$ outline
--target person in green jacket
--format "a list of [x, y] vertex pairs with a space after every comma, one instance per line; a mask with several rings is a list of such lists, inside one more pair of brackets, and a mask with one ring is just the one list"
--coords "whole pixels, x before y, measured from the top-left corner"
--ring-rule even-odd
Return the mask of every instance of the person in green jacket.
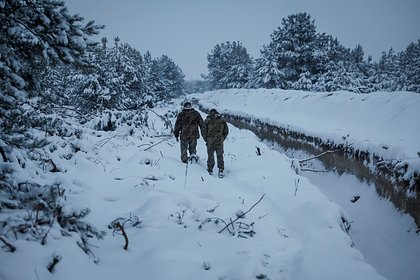
[[217, 166], [219, 170], [218, 175], [221, 179], [224, 175], [224, 161], [223, 157], [224, 149], [224, 142], [229, 132], [228, 127], [226, 121], [222, 117], [217, 111], [216, 109], [211, 109], [206, 119], [203, 124], [202, 129], [202, 136], [207, 146], [208, 159], [207, 162], [207, 169], [210, 175], [212, 175], [214, 166], [215, 165], [214, 154], [216, 151], [217, 162]]

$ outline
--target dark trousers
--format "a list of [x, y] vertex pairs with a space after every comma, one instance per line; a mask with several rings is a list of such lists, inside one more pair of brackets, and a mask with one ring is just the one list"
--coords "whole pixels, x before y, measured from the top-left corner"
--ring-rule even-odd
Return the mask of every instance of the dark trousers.
[[207, 150], [208, 156], [207, 165], [208, 171], [212, 171], [214, 167], [215, 164], [214, 153], [216, 153], [217, 161], [217, 167], [221, 170], [223, 171], [224, 169], [224, 161], [223, 156], [224, 152], [223, 145], [219, 145], [215, 146], [212, 145], [208, 146], [207, 145]]
[[198, 139], [192, 138], [187, 138], [185, 139], [181, 138], [180, 141], [181, 157], [181, 161], [185, 163], [187, 162], [188, 158], [187, 149], [190, 155], [195, 154], [196, 154], [197, 140]]

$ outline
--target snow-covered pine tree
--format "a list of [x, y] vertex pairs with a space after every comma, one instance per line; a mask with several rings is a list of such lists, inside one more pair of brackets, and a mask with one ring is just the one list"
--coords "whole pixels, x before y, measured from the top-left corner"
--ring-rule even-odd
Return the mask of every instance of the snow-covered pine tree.
[[255, 60], [255, 67], [254, 72], [253, 79], [251, 83], [251, 87], [258, 88], [286, 88], [286, 83], [283, 72], [278, 68], [277, 61], [277, 57], [272, 49], [272, 42], [267, 46], [264, 45], [261, 51], [261, 57]]
[[401, 76], [398, 80], [399, 88], [404, 89], [402, 90], [412, 91], [420, 93], [420, 40], [418, 40], [417, 43], [410, 43], [406, 50], [401, 53], [400, 58], [400, 66], [399, 68], [401, 72]]
[[365, 93], [370, 91], [368, 78], [370, 73], [371, 67], [364, 59], [364, 53], [361, 45], [357, 45], [353, 50], [343, 47], [337, 39], [331, 36], [321, 35], [324, 36], [321, 50], [323, 51], [322, 60], [323, 65], [319, 74], [311, 77], [315, 82], [312, 89], [314, 91], [329, 91], [346, 90], [359, 93]]
[[300, 75], [299, 80], [294, 83], [293, 82], [292, 88], [297, 90], [310, 91], [312, 90], [313, 84], [311, 78], [311, 74], [307, 71], [300, 73]]
[[154, 71], [155, 71], [153, 64], [154, 64], [152, 56], [150, 52], [146, 50], [146, 52], [143, 56], [143, 66], [144, 70], [145, 94], [148, 98], [148, 101], [145, 101], [151, 103], [154, 99], [156, 94], [153, 88], [153, 85], [155, 81]]
[[227, 84], [229, 88], [241, 88], [245, 87], [252, 76], [253, 70], [254, 64], [253, 66], [253, 61], [251, 57], [248, 53], [245, 47], [244, 48], [240, 42], [232, 42], [232, 50], [230, 54], [231, 59], [233, 63], [232, 63], [228, 73], [228, 79]]
[[320, 59], [317, 54], [320, 51], [319, 36], [316, 31], [316, 27], [314, 22], [308, 13], [299, 13], [297, 14], [290, 15], [282, 20], [282, 26], [275, 30], [271, 36], [274, 54], [277, 60], [278, 67], [284, 74], [286, 81], [292, 83], [297, 81], [302, 73], [308, 71], [311, 75], [315, 75], [319, 73]]
[[75, 101], [74, 105], [83, 109], [86, 113], [99, 112], [108, 109], [110, 110], [115, 109], [122, 110], [137, 109], [149, 103], [152, 99], [152, 94], [147, 84], [147, 79], [146, 66], [139, 51], [127, 44], [121, 44], [117, 36], [114, 40], [114, 45], [111, 49], [106, 46], [107, 39], [102, 39], [103, 44], [101, 48], [91, 48], [87, 57], [90, 64], [76, 75], [73, 77], [77, 81], [78, 87], [74, 90], [73, 95]]
[[41, 86], [40, 97], [42, 101], [40, 104], [41, 105], [51, 106], [53, 103], [54, 105], [51, 109], [58, 109], [58, 106], [65, 106], [69, 104], [70, 97], [72, 89], [75, 85], [71, 80], [71, 78], [74, 74], [74, 66], [67, 64], [58, 64], [51, 67], [45, 67], [41, 74], [40, 81]]
[[228, 65], [223, 61], [224, 57], [224, 43], [215, 45], [211, 53], [212, 54], [207, 54], [208, 65], [207, 66], [209, 74], [208, 74], [207, 78], [210, 82], [213, 89], [220, 89], [226, 87], [222, 83], [222, 79], [227, 75]]
[[364, 58], [364, 53], [363, 48], [359, 43], [350, 53], [351, 60], [350, 61], [352, 73], [351, 74], [355, 80], [358, 80], [353, 84], [358, 84], [358, 87], [354, 90], [357, 90], [354, 92], [366, 93], [372, 90], [368, 87], [368, 85], [369, 65], [365, 59]]
[[246, 49], [240, 42], [233, 42], [227, 41], [227, 42], [216, 45], [210, 54], [207, 55], [208, 63], [208, 71], [209, 73], [208, 78], [214, 89], [225, 88], [242, 88], [246, 86], [250, 80], [253, 74], [253, 61]]
[[183, 84], [185, 75], [183, 73], [180, 67], [171, 59], [167, 55], [163, 55], [157, 60], [161, 71], [160, 70], [161, 75], [162, 83], [164, 87], [164, 91], [162, 96], [159, 96], [158, 100], [166, 100], [177, 97], [181, 96], [184, 92], [183, 91]]
[[373, 82], [377, 90], [392, 91], [397, 90], [398, 86], [397, 81], [399, 75], [398, 71], [399, 65], [399, 59], [392, 48], [387, 52], [382, 52], [382, 55], [378, 62], [375, 66], [376, 70], [373, 78]]
[[148, 99], [144, 78], [145, 76], [145, 72], [143, 58], [139, 51], [127, 44], [120, 44], [117, 46], [118, 50], [118, 59], [116, 65], [117, 72], [122, 78], [122, 82], [124, 90], [118, 98], [119, 101], [118, 108], [126, 110], [129, 109], [137, 109], [145, 105]]
[[30, 126], [37, 126], [40, 122], [35, 117], [41, 114], [27, 113], [28, 109], [37, 105], [29, 100], [39, 95], [41, 90], [40, 77], [41, 69], [56, 63], [65, 63], [84, 64], [82, 55], [86, 47], [93, 44], [89, 39], [90, 36], [98, 33], [102, 26], [95, 25], [92, 21], [82, 27], [83, 18], [77, 15], [70, 15], [63, 1], [45, 0], [22, 1], [18, 0], [2, 1], [0, 16], [0, 39], [0, 101], [1, 105], [0, 112], [1, 127], [0, 131], [1, 139], [9, 146], [17, 145], [17, 141], [13, 141], [15, 132], [19, 134]]
[[153, 93], [153, 98], [149, 101], [152, 102], [156, 101], [156, 99], [162, 99], [165, 94], [165, 85], [164, 83], [162, 69], [157, 59], [151, 59], [150, 64], [147, 81], [151, 92]]
[[[58, 184], [40, 184], [36, 182], [44, 172], [61, 172], [49, 155], [51, 150], [43, 149], [48, 143], [39, 132], [52, 127], [62, 131], [61, 135], [65, 134], [68, 126], [59, 116], [46, 114], [43, 110], [55, 101], [63, 101], [60, 91], [48, 91], [49, 87], [57, 86], [62, 79], [61, 69], [68, 69], [64, 67], [56, 68], [48, 74], [55, 79], [48, 85], [40, 76], [55, 65], [73, 64], [78, 65], [86, 65], [83, 55], [87, 47], [95, 45], [88, 39], [102, 28], [90, 22], [82, 27], [83, 17], [70, 15], [63, 1], [49, 0], [8, 0], [0, 2], [0, 78], [0, 152], [2, 160], [0, 167], [0, 210], [7, 208], [9, 213], [0, 220], [0, 235], [4, 238], [24, 238], [28, 240], [35, 240], [45, 245], [50, 232], [55, 229], [57, 234], [70, 231], [79, 233], [80, 246], [87, 250], [87, 238], [91, 236], [102, 237], [104, 234], [82, 220], [90, 211], [86, 208], [78, 212], [65, 209], [65, 190]], [[39, 166], [39, 162], [48, 163], [48, 171], [44, 170]], [[42, 138], [36, 139], [36, 134]], [[44, 177], [39, 181], [45, 182]], [[25, 176], [30, 172], [32, 176]]]
[[344, 60], [348, 60], [350, 57], [350, 49], [345, 47], [340, 43], [338, 39], [328, 35], [326, 39], [326, 41], [324, 41], [324, 48], [326, 51], [326, 55], [325, 59], [327, 59], [323, 62], [332, 62], [337, 63]]
[[318, 91], [325, 91], [329, 92], [343, 90], [359, 93], [365, 92], [364, 78], [360, 76], [360, 72], [358, 68], [352, 63], [348, 61], [341, 61], [337, 63], [331, 62], [327, 64], [326, 72], [321, 75], [316, 83], [315, 82], [314, 88]]

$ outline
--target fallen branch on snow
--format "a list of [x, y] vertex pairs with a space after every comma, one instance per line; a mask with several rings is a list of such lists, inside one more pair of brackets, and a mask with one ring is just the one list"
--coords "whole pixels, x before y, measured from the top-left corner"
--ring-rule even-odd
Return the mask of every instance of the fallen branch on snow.
[[172, 135], [154, 144], [143, 150], [144, 151], [146, 151], [150, 149], [155, 146], [159, 145], [159, 144], [168, 140], [172, 138], [173, 137]]
[[344, 150], [344, 149], [348, 146], [337, 149], [333, 150], [328, 150], [312, 157], [305, 159], [299, 160], [299, 163], [302, 164], [305, 162], [318, 158], [326, 154], [333, 153]]
[[5, 238], [4, 236], [0, 236], [0, 241], [1, 241], [9, 248], [10, 252], [12, 252], [16, 251], [16, 247]]
[[326, 170], [320, 170], [309, 168], [304, 168], [306, 167], [305, 163], [318, 158], [327, 154], [333, 153], [345, 150], [348, 147], [353, 145], [351, 144], [346, 146], [345, 146], [338, 149], [330, 150], [325, 151], [317, 155], [304, 159], [293, 159], [292, 162], [291, 166], [295, 171], [298, 175], [301, 171], [316, 172], [329, 172]]
[[232, 220], [228, 223], [227, 223], [225, 227], [220, 230], [219, 233], [221, 233], [227, 228], [230, 226], [233, 226], [233, 222], [234, 224], [237, 220], [245, 217], [247, 213], [249, 213], [256, 205], [260, 203], [263, 198], [264, 198], [265, 194], [263, 194], [259, 200], [253, 205], [252, 205], [250, 209], [245, 212], [240, 214], [241, 215], [237, 215], [236, 219]]

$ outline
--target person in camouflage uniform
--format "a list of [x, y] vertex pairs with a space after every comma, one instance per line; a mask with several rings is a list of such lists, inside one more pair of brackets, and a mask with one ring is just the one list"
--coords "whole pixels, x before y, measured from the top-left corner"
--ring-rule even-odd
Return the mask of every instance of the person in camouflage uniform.
[[213, 168], [215, 164], [214, 155], [216, 151], [217, 162], [217, 166], [219, 170], [218, 174], [220, 178], [223, 177], [224, 165], [224, 161], [223, 157], [224, 149], [223, 144], [229, 132], [227, 124], [225, 120], [221, 116], [215, 109], [211, 109], [203, 125], [201, 130], [204, 141], [205, 140], [207, 147], [208, 158], [207, 163], [207, 169], [210, 175], [213, 173]]
[[193, 159], [198, 160], [196, 153], [197, 140], [200, 136], [198, 127], [202, 131], [203, 120], [199, 112], [193, 109], [190, 102], [186, 102], [183, 107], [182, 111], [178, 115], [175, 123], [174, 136], [178, 142], [180, 138], [181, 160], [183, 163], [187, 163], [188, 159], [187, 150], [189, 151], [190, 157], [193, 161]]

